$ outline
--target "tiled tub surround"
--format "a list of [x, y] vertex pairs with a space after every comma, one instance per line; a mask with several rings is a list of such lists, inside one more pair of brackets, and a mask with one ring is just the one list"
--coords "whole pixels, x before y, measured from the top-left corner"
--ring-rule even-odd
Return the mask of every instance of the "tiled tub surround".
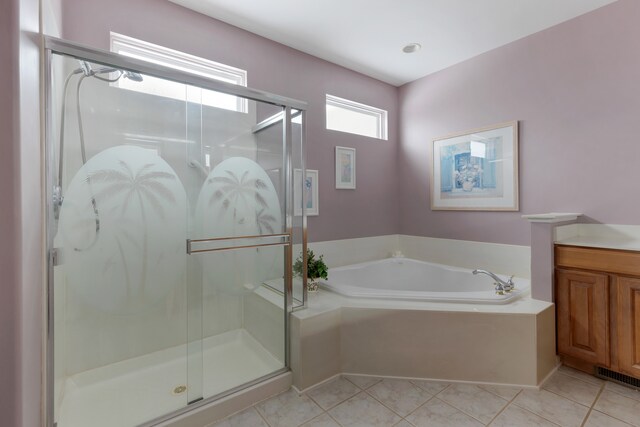
[[318, 294], [310, 295], [308, 309], [293, 313], [291, 324], [291, 365], [294, 375], [293, 383], [300, 391], [309, 388], [337, 374], [359, 374], [472, 382], [501, 385], [537, 386], [551, 373], [557, 363], [555, 352], [555, 312], [552, 304], [524, 297], [506, 305], [464, 304], [376, 300], [344, 297], [322, 290]]
[[[344, 297], [322, 289], [318, 294], [310, 294], [307, 309], [294, 313], [291, 324], [292, 342], [291, 364], [294, 374], [294, 385], [303, 390], [340, 373], [391, 376], [533, 386], [540, 384], [556, 365], [555, 346], [555, 321], [553, 305], [525, 297], [502, 306], [409, 301]], [[398, 251], [408, 257], [467, 268], [484, 268], [498, 273], [529, 277], [529, 247], [396, 235], [329, 242], [311, 243], [310, 247], [319, 254], [324, 254], [329, 268], [387, 257]]]
[[442, 426], [461, 427], [488, 426], [513, 427], [580, 427], [621, 427], [640, 426], [640, 392], [561, 366], [539, 390], [516, 387], [480, 385], [352, 375], [338, 376], [302, 394], [291, 390], [261, 402], [228, 418], [209, 425], [217, 427], [313, 427], [365, 426], [369, 427], [396, 426], [403, 427]]
[[387, 258], [398, 251], [408, 258], [441, 264], [471, 269], [479, 268], [489, 270], [496, 273], [526, 278], [530, 278], [530, 248], [526, 246], [511, 245], [470, 241], [402, 235], [390, 235], [309, 243], [309, 248], [313, 250], [318, 254], [323, 254], [328, 267], [337, 267]]

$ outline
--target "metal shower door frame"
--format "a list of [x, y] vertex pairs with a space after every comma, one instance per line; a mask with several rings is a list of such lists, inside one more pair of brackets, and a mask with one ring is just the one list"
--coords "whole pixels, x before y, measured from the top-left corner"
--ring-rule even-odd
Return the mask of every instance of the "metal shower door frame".
[[[290, 315], [293, 310], [293, 276], [292, 267], [293, 245], [293, 219], [294, 215], [293, 198], [292, 128], [291, 123], [293, 109], [302, 114], [301, 167], [305, 171], [305, 159], [304, 150], [307, 102], [297, 100], [242, 86], [235, 85], [187, 73], [177, 70], [57, 38], [44, 36], [43, 41], [43, 75], [45, 126], [44, 144], [45, 174], [45, 191], [46, 203], [44, 223], [46, 242], [46, 258], [45, 317], [46, 321], [45, 334], [44, 376], [43, 399], [45, 403], [45, 426], [55, 427], [54, 416], [55, 404], [54, 391], [54, 268], [57, 262], [57, 254], [54, 248], [54, 205], [53, 201], [55, 177], [55, 162], [53, 126], [53, 106], [52, 93], [53, 87], [52, 60], [54, 53], [128, 71], [135, 72], [247, 99], [278, 106], [284, 108], [283, 139], [283, 156], [286, 194], [284, 203], [285, 209], [285, 234], [288, 244], [283, 244], [285, 252], [285, 293], [284, 297], [285, 353], [285, 367], [277, 371], [214, 396], [203, 399], [141, 425], [152, 426], [214, 402], [220, 399], [279, 375], [290, 370]], [[307, 225], [304, 203], [302, 209], [302, 240], [303, 256], [306, 262]], [[303, 304], [299, 308], [307, 307], [306, 277], [303, 277]]]

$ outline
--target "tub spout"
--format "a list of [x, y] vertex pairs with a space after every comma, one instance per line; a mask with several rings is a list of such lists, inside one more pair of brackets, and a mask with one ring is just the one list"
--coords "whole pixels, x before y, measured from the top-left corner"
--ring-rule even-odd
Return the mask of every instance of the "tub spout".
[[512, 291], [515, 287], [513, 280], [513, 275], [506, 281], [505, 281], [490, 271], [476, 269], [471, 272], [475, 275], [480, 274], [484, 274], [489, 276], [495, 280], [495, 289], [498, 294], [502, 295], [506, 292], [507, 293]]

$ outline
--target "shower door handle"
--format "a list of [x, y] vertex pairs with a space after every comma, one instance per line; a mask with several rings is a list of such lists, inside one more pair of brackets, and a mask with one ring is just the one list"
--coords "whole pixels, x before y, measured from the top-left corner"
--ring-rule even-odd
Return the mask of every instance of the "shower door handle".
[[[256, 248], [274, 246], [289, 246], [291, 243], [291, 236], [287, 233], [281, 234], [260, 235], [246, 236], [224, 237], [219, 238], [199, 239], [186, 239], [186, 251], [189, 255], [197, 253], [224, 251], [241, 249]], [[267, 242], [261, 243], [228, 245], [227, 242], [241, 241], [244, 240], [254, 240], [256, 241], [267, 240]], [[213, 245], [222, 244], [222, 246], [210, 247]]]

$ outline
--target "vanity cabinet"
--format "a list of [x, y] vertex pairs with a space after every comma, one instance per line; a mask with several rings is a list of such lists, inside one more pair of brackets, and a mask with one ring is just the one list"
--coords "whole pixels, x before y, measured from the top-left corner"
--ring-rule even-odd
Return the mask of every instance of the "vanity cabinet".
[[617, 298], [617, 326], [618, 356], [618, 365], [619, 371], [628, 375], [640, 378], [640, 278], [632, 278], [622, 277], [618, 279]]
[[558, 353], [569, 356], [596, 365], [609, 366], [609, 282], [607, 274], [558, 269], [556, 275], [556, 290]]
[[555, 298], [557, 314], [557, 350], [566, 364], [591, 373], [596, 366], [604, 367], [640, 379], [640, 252], [575, 246], [555, 245]]

